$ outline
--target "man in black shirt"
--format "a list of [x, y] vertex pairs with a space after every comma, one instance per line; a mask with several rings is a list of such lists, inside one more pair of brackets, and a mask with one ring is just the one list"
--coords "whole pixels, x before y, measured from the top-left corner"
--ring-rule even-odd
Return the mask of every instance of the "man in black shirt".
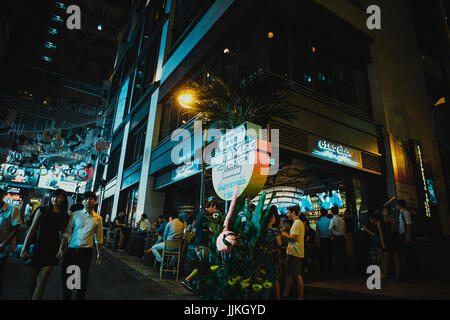
[[125, 234], [123, 229], [126, 225], [126, 219], [125, 215], [123, 211], [120, 211], [118, 215], [114, 220], [113, 225], [116, 235], [114, 241], [114, 250], [118, 249], [117, 248], [117, 233], [119, 236], [119, 245], [118, 243], [119, 250], [123, 250], [125, 238]]
[[[197, 220], [195, 237], [193, 245], [195, 247], [195, 251], [197, 259], [197, 264], [200, 265], [203, 261], [207, 262], [209, 259], [209, 250], [208, 246], [209, 238], [209, 233], [206, 215], [212, 215], [216, 210], [216, 203], [212, 200], [207, 202], [205, 206], [206, 210], [203, 210], [198, 213], [196, 220]], [[190, 291], [194, 291], [191, 285], [192, 280], [198, 271], [198, 267], [193, 270], [191, 274], [182, 281], [180, 282], [184, 287]]]

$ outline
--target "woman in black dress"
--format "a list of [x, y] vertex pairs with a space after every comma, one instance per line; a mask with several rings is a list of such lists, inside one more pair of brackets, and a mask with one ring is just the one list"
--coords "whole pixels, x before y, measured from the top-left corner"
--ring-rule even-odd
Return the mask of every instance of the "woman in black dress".
[[[394, 256], [396, 262], [398, 258], [395, 242], [395, 219], [389, 215], [389, 211], [387, 207], [382, 208], [382, 216], [380, 220], [381, 228], [383, 256], [382, 269], [382, 278], [387, 278], [389, 273], [389, 263], [391, 255], [395, 255]], [[396, 275], [398, 272], [398, 267], [396, 267]]]
[[280, 276], [281, 272], [280, 267], [280, 248], [282, 244], [281, 241], [281, 233], [278, 227], [279, 223], [279, 217], [278, 210], [276, 206], [272, 205], [269, 210], [263, 233], [262, 244], [263, 249], [264, 247], [264, 252], [263, 256], [265, 264], [265, 268], [267, 272], [267, 279], [274, 284], [275, 299], [280, 300]]
[[[33, 300], [38, 300], [42, 298], [49, 277], [54, 266], [60, 265], [56, 257], [60, 244], [61, 234], [68, 220], [68, 202], [65, 190], [58, 189], [53, 192], [50, 207], [40, 207], [35, 214], [31, 227], [26, 237], [21, 253], [21, 257], [30, 268], [29, 293]], [[31, 256], [28, 249], [35, 236], [33, 251]]]

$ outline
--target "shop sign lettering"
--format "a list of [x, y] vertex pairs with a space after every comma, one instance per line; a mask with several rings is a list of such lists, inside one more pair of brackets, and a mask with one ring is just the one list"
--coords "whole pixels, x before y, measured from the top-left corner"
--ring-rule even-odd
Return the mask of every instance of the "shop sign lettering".
[[316, 146], [314, 146], [311, 153], [312, 155], [326, 160], [353, 167], [361, 167], [360, 161], [354, 161], [360, 159], [354, 159], [358, 157], [356, 156], [354, 151], [349, 148], [339, 144], [335, 144], [331, 142], [324, 140], [318, 140]]

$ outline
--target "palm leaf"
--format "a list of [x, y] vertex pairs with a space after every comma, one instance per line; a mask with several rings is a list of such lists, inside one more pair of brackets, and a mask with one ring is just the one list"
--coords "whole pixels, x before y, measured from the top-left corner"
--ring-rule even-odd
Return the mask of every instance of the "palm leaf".
[[210, 72], [210, 76], [206, 84], [202, 85], [194, 82], [187, 88], [195, 94], [196, 99], [189, 112], [200, 113], [203, 115], [204, 126], [208, 127], [215, 122], [219, 122], [225, 128], [233, 128], [247, 121], [256, 123], [262, 126], [266, 126], [272, 118], [280, 118], [286, 120], [291, 120], [296, 119], [295, 108], [287, 102], [288, 95], [284, 89], [283, 79], [279, 78], [272, 74], [265, 72], [260, 71], [244, 78], [240, 75], [233, 76]]

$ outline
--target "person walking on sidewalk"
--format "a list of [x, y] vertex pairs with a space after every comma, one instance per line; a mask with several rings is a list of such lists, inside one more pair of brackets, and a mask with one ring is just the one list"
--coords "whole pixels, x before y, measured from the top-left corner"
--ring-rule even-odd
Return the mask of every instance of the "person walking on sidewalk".
[[180, 283], [188, 290], [193, 292], [192, 281], [195, 276], [198, 272], [198, 268], [204, 263], [208, 264], [209, 260], [209, 255], [210, 251], [208, 246], [209, 236], [208, 223], [207, 216], [212, 216], [216, 210], [216, 205], [214, 201], [210, 199], [205, 206], [205, 210], [200, 211], [197, 215], [196, 219], [197, 221], [196, 232], [194, 241], [193, 245], [195, 249], [196, 257], [196, 268]]
[[400, 276], [404, 276], [405, 280], [411, 281], [417, 278], [418, 274], [417, 273], [417, 262], [415, 258], [414, 249], [414, 245], [413, 222], [411, 214], [406, 208], [406, 203], [404, 200], [398, 199], [396, 205], [396, 207], [399, 212], [398, 223], [399, 227], [398, 231], [399, 239], [400, 256], [404, 256], [406, 265], [400, 267]]
[[304, 257], [304, 248], [305, 228], [304, 224], [300, 221], [299, 216], [300, 210], [298, 206], [296, 206], [287, 208], [287, 215], [290, 220], [294, 220], [289, 234], [285, 231], [280, 235], [288, 240], [287, 253], [287, 272], [284, 291], [283, 294], [283, 298], [288, 298], [293, 279], [294, 278], [297, 283], [298, 292], [297, 297], [298, 300], [303, 300], [303, 294], [304, 284], [302, 276], [302, 260]]
[[16, 244], [16, 234], [19, 230], [22, 224], [22, 220], [20, 214], [20, 209], [7, 203], [3, 200], [7, 193], [5, 190], [0, 188], [0, 256], [0, 298], [2, 293], [2, 282], [3, 274], [7, 261], [10, 252], [14, 251]]
[[[97, 256], [96, 264], [100, 265], [102, 261], [103, 225], [101, 216], [97, 214], [94, 210], [97, 200], [95, 192], [86, 192], [83, 196], [83, 201], [84, 209], [73, 213], [72, 214], [65, 229], [58, 254], [58, 258], [63, 258], [62, 271], [63, 300], [68, 300], [72, 297], [72, 292], [69, 288], [67, 282], [70, 275], [73, 271], [67, 270], [69, 266], [79, 266], [81, 274], [80, 288], [76, 288], [76, 300], [84, 300], [86, 295], [89, 270], [95, 241]], [[70, 242], [66, 253], [65, 251], [69, 237]]]
[[331, 241], [329, 237], [330, 229], [329, 231], [330, 221], [331, 221], [328, 217], [328, 211], [322, 208], [320, 211], [321, 215], [319, 219], [316, 224], [316, 229], [320, 238], [320, 246], [319, 250], [321, 270], [323, 272], [327, 272], [331, 270]]
[[[29, 267], [30, 276], [29, 277], [29, 294], [32, 300], [40, 300], [44, 293], [48, 279], [54, 267], [59, 265], [57, 255], [61, 240], [61, 234], [68, 220], [68, 202], [66, 193], [62, 188], [54, 191], [51, 197], [51, 205], [48, 207], [40, 207], [35, 214], [31, 227], [25, 239], [20, 256]], [[32, 255], [29, 251], [29, 247], [35, 237]]]
[[346, 254], [345, 231], [345, 222], [339, 215], [339, 207], [332, 207], [331, 210], [333, 217], [330, 222], [329, 231], [330, 229], [330, 236], [332, 243], [332, 254], [334, 266], [334, 271], [338, 273], [342, 273], [344, 269], [345, 259]]

